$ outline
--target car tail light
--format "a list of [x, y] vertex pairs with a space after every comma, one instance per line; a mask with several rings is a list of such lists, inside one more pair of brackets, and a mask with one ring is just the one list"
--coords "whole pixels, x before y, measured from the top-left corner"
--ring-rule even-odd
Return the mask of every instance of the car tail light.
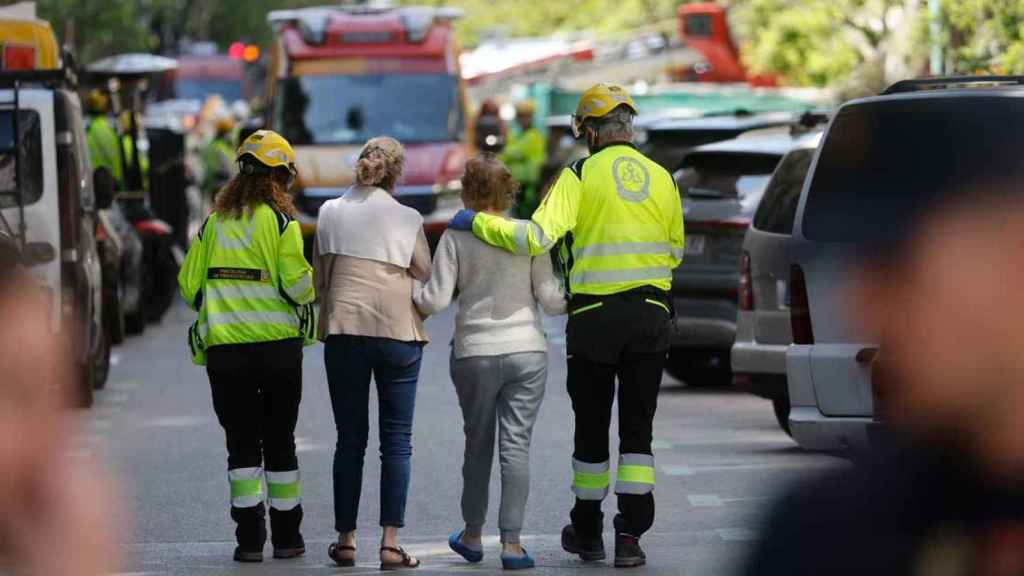
[[729, 218], [731, 219], [711, 220], [706, 220], [687, 222], [686, 225], [687, 229], [695, 231], [700, 230], [717, 230], [744, 231], [748, 229], [752, 220], [745, 218]]
[[803, 270], [799, 265], [793, 265], [791, 269], [790, 290], [790, 313], [793, 344], [813, 344], [814, 342], [805, 277]]
[[749, 253], [743, 252], [741, 259], [741, 267], [738, 294], [738, 299], [739, 309], [743, 311], [753, 311], [755, 307], [751, 265], [751, 261]]

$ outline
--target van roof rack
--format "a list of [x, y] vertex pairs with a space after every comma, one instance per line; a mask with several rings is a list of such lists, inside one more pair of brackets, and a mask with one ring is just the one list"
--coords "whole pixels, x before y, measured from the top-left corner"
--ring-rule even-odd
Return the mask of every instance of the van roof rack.
[[48, 88], [77, 87], [77, 75], [71, 68], [65, 67], [60, 69], [38, 70], [0, 71], [0, 88], [12, 88], [17, 84], [22, 88], [33, 85], [41, 85]]
[[948, 88], [958, 88], [976, 85], [996, 86], [1001, 85], [1024, 85], [1024, 76], [1009, 76], [988, 75], [984, 76], [966, 76], [932, 77], [909, 79], [899, 81], [889, 86], [881, 95], [887, 95]]

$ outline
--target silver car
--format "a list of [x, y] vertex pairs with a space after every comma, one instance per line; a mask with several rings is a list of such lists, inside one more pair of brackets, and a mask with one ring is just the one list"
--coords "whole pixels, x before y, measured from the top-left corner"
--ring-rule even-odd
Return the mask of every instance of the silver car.
[[668, 369], [672, 375], [692, 386], [726, 385], [731, 381], [730, 352], [736, 337], [741, 255], [744, 237], [772, 174], [782, 158], [796, 147], [803, 147], [808, 138], [806, 126], [794, 125], [748, 132], [735, 139], [697, 147], [684, 157], [681, 168], [675, 175], [683, 200], [686, 229], [685, 261], [674, 273], [672, 293], [676, 311], [675, 329]]
[[788, 245], [803, 184], [822, 133], [817, 130], [808, 134], [781, 161], [768, 185], [744, 239], [741, 261], [736, 339], [731, 354], [734, 386], [772, 400], [777, 420], [784, 431], [788, 433], [789, 403], [786, 381], [786, 353], [792, 341], [788, 295], [790, 268]]
[[790, 247], [793, 264], [789, 289], [794, 344], [787, 353], [787, 373], [791, 410], [789, 419], [792, 436], [804, 448], [827, 450], [868, 448], [887, 435], [875, 407], [881, 392], [874, 384], [879, 343], [864, 333], [855, 318], [844, 312], [850, 309], [845, 288], [863, 253], [878, 261], [894, 250], [912, 219], [926, 212], [928, 207], [991, 180], [1020, 174], [1024, 127], [1024, 91], [1011, 77], [1009, 85], [982, 87], [964, 85], [978, 80], [969, 79], [933, 79], [900, 82], [882, 95], [846, 103], [837, 112], [817, 152], [801, 196]]

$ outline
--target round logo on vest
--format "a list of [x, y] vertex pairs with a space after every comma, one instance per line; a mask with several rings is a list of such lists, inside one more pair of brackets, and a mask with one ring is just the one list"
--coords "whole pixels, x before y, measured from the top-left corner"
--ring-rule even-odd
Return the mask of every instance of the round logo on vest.
[[650, 188], [650, 175], [646, 166], [637, 159], [627, 156], [623, 156], [616, 159], [612, 165], [612, 172], [617, 188], [618, 195], [623, 199], [630, 202], [641, 202], [649, 198]]

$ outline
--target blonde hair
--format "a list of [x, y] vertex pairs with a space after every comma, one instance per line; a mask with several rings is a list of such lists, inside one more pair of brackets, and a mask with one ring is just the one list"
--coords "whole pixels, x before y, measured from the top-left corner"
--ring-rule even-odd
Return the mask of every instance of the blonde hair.
[[369, 140], [363, 147], [355, 168], [356, 184], [363, 186], [373, 186], [392, 191], [404, 168], [404, 149], [398, 141], [389, 137], [376, 137]]
[[479, 211], [486, 210], [493, 210], [501, 212], [508, 210], [512, 205], [518, 192], [519, 185], [505, 165], [492, 153], [482, 153], [470, 159], [467, 163], [461, 180], [462, 184], [462, 199], [467, 208]]

